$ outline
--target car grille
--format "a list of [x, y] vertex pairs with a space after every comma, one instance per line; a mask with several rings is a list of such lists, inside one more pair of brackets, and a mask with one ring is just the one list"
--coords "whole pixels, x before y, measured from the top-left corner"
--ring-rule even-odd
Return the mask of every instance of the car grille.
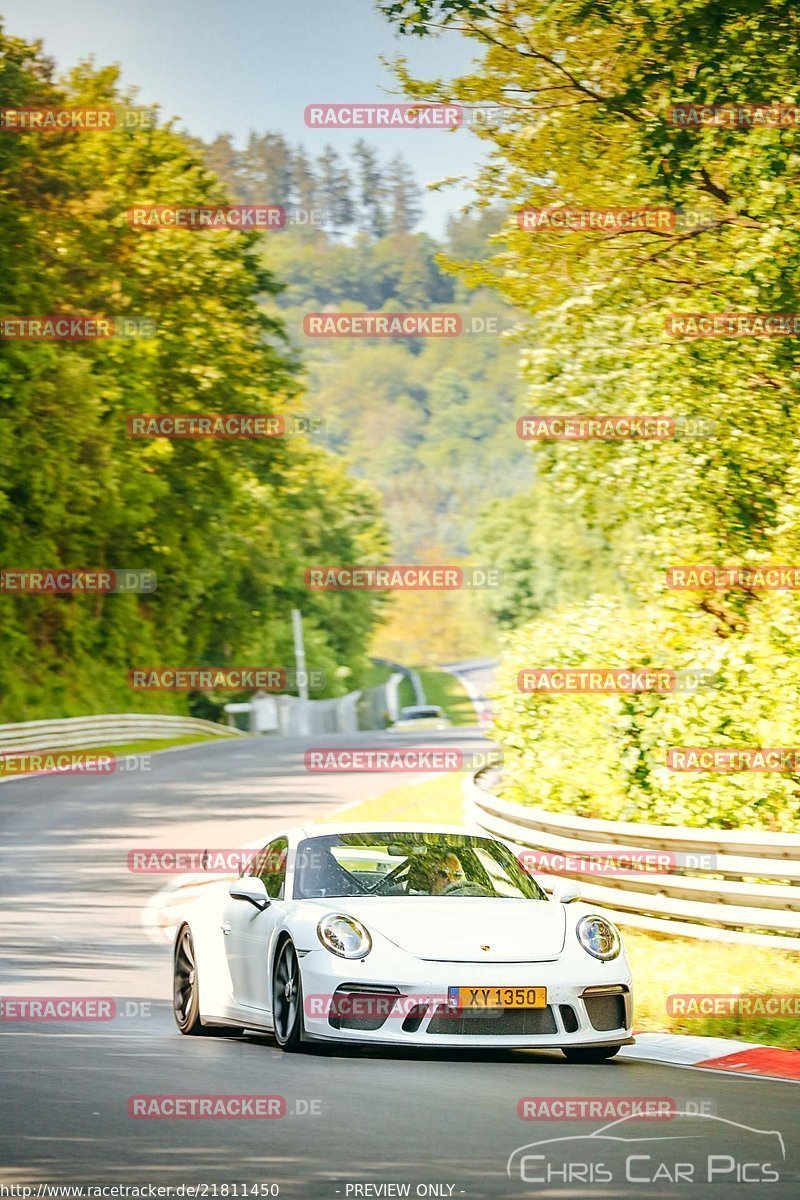
[[625, 1027], [626, 1021], [625, 1003], [624, 996], [620, 994], [583, 996], [590, 1022], [596, 1031], [608, 1031]]
[[539, 1009], [506, 1009], [491, 1015], [482, 1015], [475, 1010], [449, 1009], [444, 1006], [439, 1006], [427, 1027], [427, 1034], [477, 1036], [495, 1036], [512, 1035], [533, 1036], [553, 1034], [558, 1031], [551, 1006]]

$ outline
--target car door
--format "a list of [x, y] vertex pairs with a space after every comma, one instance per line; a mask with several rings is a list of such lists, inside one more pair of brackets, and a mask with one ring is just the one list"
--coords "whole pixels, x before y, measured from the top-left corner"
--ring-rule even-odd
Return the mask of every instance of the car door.
[[269, 1010], [268, 950], [274, 928], [282, 909], [285, 884], [288, 843], [284, 836], [266, 845], [245, 873], [263, 879], [271, 904], [262, 912], [246, 901], [230, 898], [225, 906], [222, 927], [233, 988], [234, 1001], [239, 1005], [260, 1010]]

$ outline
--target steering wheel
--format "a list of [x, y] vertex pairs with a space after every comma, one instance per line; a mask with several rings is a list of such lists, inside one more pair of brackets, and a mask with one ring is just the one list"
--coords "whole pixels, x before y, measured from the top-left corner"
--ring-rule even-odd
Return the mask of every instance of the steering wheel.
[[476, 896], [491, 896], [493, 893], [481, 885], [470, 881], [456, 880], [445, 887], [440, 894], [444, 896], [449, 895]]

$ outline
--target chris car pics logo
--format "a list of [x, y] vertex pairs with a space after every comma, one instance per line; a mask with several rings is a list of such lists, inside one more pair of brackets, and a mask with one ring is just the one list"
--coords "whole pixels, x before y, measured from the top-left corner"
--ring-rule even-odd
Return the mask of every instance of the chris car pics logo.
[[[627, 1185], [624, 1195], [637, 1196], [636, 1189], [651, 1185], [677, 1187], [690, 1196], [692, 1184], [718, 1184], [723, 1195], [726, 1184], [769, 1184], [781, 1180], [780, 1168], [785, 1159], [785, 1145], [781, 1131], [752, 1127], [686, 1106], [670, 1113], [669, 1132], [654, 1133], [652, 1122], [642, 1123], [643, 1115], [636, 1112], [603, 1125], [590, 1133], [542, 1139], [523, 1145], [511, 1153], [507, 1161], [507, 1175], [530, 1186]], [[658, 1193], [676, 1195], [677, 1191], [662, 1192]]]

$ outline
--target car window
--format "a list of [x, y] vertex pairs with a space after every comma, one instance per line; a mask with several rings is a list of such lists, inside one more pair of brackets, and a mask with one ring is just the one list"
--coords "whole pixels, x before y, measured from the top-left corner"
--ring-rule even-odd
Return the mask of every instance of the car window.
[[526, 872], [509, 848], [493, 839], [476, 835], [403, 831], [399, 832], [328, 834], [305, 840], [298, 848], [294, 896], [299, 899], [357, 895], [378, 897], [453, 896], [545, 900], [546, 896], [534, 879]]
[[255, 863], [253, 872], [264, 882], [268, 896], [273, 899], [281, 899], [284, 895], [288, 841], [283, 837], [271, 842], [261, 853]]

